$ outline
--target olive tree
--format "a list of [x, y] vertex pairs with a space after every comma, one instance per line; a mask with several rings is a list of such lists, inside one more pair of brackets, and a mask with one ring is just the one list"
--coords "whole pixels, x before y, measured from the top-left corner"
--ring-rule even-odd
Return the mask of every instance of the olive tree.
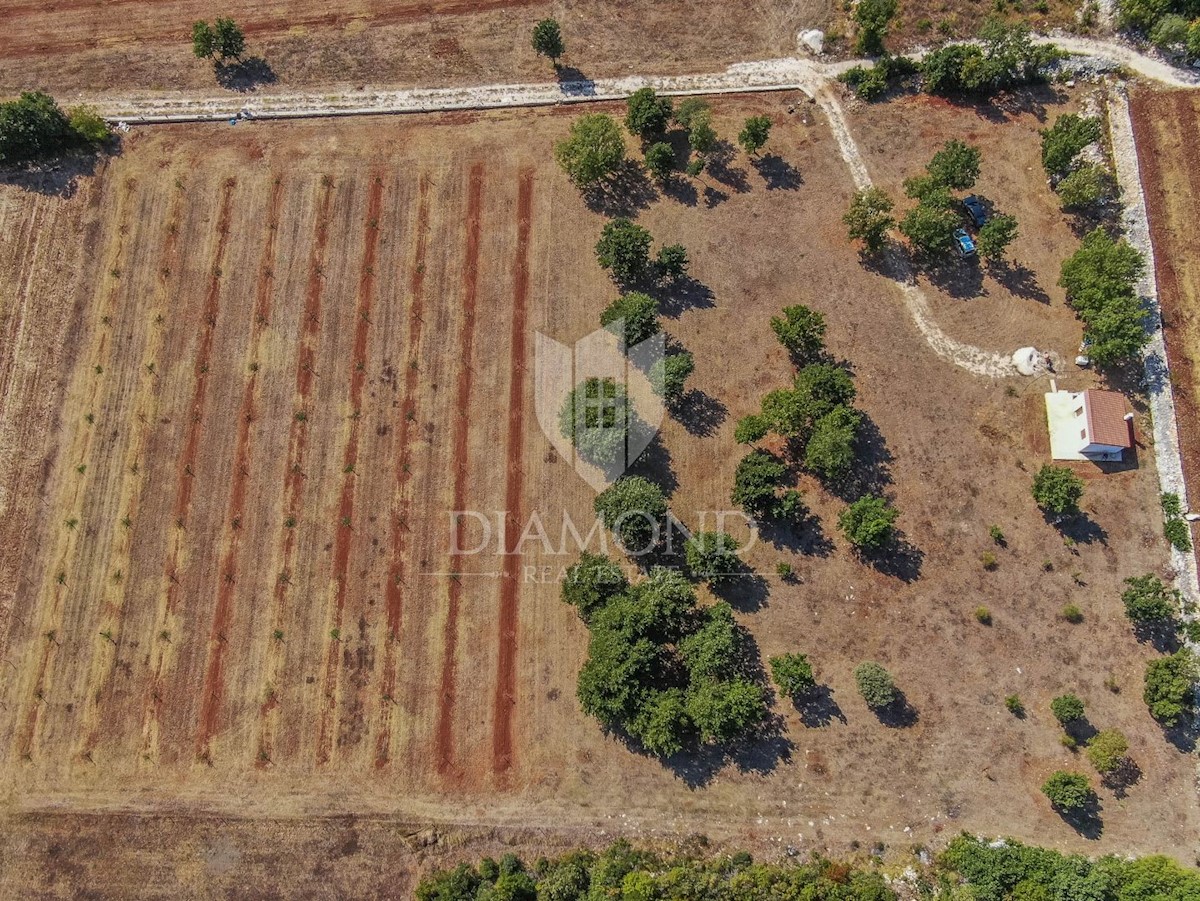
[[633, 553], [643, 553], [652, 549], [660, 538], [667, 513], [666, 499], [661, 489], [651, 481], [639, 476], [622, 476], [595, 498], [594, 507], [604, 525], [614, 533], [624, 548]]
[[877, 253], [885, 245], [888, 232], [897, 225], [891, 213], [895, 205], [884, 191], [874, 186], [855, 193], [848, 210], [843, 218], [850, 240], [861, 240], [869, 253]]
[[626, 283], [636, 281], [645, 275], [649, 266], [652, 237], [648, 230], [623, 217], [619, 217], [606, 223], [595, 248], [597, 260], [601, 267], [609, 271], [616, 280]]
[[772, 678], [784, 696], [793, 699], [798, 699], [813, 689], [816, 685], [813, 669], [806, 655], [798, 653], [790, 653], [772, 657], [768, 660]]
[[1079, 512], [1079, 504], [1084, 488], [1082, 480], [1070, 468], [1044, 464], [1034, 477], [1032, 488], [1032, 494], [1037, 504], [1043, 511], [1057, 515], [1075, 514]]
[[885, 708], [897, 701], [898, 694], [892, 676], [882, 665], [872, 661], [866, 661], [858, 665], [854, 671], [855, 682], [859, 692], [870, 708], [877, 710]]
[[582, 116], [571, 124], [568, 137], [555, 145], [554, 150], [555, 159], [578, 188], [589, 188], [595, 186], [611, 176], [620, 168], [625, 159], [626, 150], [624, 140], [616, 121], [609, 115], [600, 113]]
[[564, 55], [565, 47], [558, 22], [552, 18], [547, 18], [538, 22], [534, 27], [532, 34], [532, 47], [538, 55], [549, 58], [557, 68], [559, 59]]
[[768, 141], [772, 122], [769, 117], [765, 115], [748, 117], [745, 121], [744, 125], [738, 136], [739, 145], [749, 154], [756, 154]]
[[851, 544], [857, 548], [870, 551], [879, 550], [889, 543], [894, 535], [894, 524], [899, 514], [897, 510], [889, 505], [884, 498], [869, 495], [858, 499], [845, 509], [839, 516], [839, 527]]
[[1056, 771], [1043, 784], [1041, 790], [1055, 808], [1064, 812], [1073, 812], [1082, 810], [1094, 802], [1096, 796], [1086, 775], [1064, 771]]

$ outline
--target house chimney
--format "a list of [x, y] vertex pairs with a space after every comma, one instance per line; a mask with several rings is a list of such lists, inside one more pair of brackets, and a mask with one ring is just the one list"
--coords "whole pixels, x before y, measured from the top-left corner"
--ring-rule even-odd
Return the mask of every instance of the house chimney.
[[1134, 418], [1134, 413], [1127, 413], [1124, 417], [1126, 422], [1132, 422]]

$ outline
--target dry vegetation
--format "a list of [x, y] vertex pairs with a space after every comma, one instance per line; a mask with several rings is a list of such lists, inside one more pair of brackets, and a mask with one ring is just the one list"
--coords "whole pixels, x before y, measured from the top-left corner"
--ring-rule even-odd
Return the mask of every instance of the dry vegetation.
[[[573, 840], [600, 833], [703, 832], [761, 849], [783, 844], [838, 849], [868, 838], [902, 850], [966, 828], [1079, 849], [1186, 854], [1199, 825], [1192, 759], [1166, 740], [1141, 703], [1141, 668], [1153, 651], [1135, 641], [1120, 609], [1120, 580], [1165, 564], [1152, 453], [1140, 445], [1135, 468], [1088, 474], [1087, 523], [1073, 548], [1036, 512], [1028, 486], [1046, 451], [1039, 382], [981, 380], [938, 359], [925, 345], [890, 282], [862, 267], [839, 222], [853, 185], [818, 108], [794, 96], [716, 100], [718, 132], [730, 137], [746, 114], [768, 112], [777, 121], [765, 163], [739, 156], [695, 192], [641, 201], [640, 219], [661, 240], [686, 243], [700, 287], [665, 310], [665, 328], [696, 356], [695, 394], [661, 435], [664, 451], [640, 467], [675, 488], [671, 506], [684, 521], [725, 506], [739, 456], [732, 427], [790, 372], [767, 322], [784, 304], [808, 303], [829, 317], [829, 347], [853, 364], [877, 462], [914, 552], [897, 575], [860, 563], [834, 532], [841, 501], [806, 483], [821, 531], [757, 546], [747, 560], [763, 576], [733, 598], [763, 657], [797, 649], [812, 655], [826, 703], [801, 711], [777, 702], [778, 734], [726, 758], [711, 753], [664, 765], [606, 736], [578, 710], [573, 689], [587, 634], [552, 582], [525, 581], [525, 567], [569, 564], [531, 544], [517, 566], [492, 556], [451, 559], [449, 509], [538, 511], [555, 537], [564, 512], [584, 524], [594, 496], [535, 426], [530, 353], [535, 329], [569, 343], [593, 329], [614, 289], [590, 257], [602, 222], [549, 160], [569, 117], [558, 111], [142, 130], [68, 198], [4, 187], [0, 195], [5, 344], [4, 405], [0, 426], [0, 598], [4, 611], [0, 776], [8, 810], [141, 808], [206, 813], [198, 826], [112, 815], [94, 821], [13, 815], [4, 840], [10, 880], [38, 877], [57, 888], [86, 884], [79, 837], [92, 828], [131, 839], [110, 858], [117, 873], [150, 829], [177, 886], [209, 876], [263, 886], [357, 885], [363, 857], [409, 862], [403, 821], [554, 827]], [[1029, 342], [1070, 354], [1080, 329], [1053, 282], [1073, 242], [1038, 167], [1039, 108], [1001, 121], [919, 97], [851, 117], [851, 125], [880, 184], [892, 187], [952, 135], [984, 147], [983, 191], [1023, 221], [1014, 257], [1028, 268], [1015, 293], [989, 275], [982, 298], [964, 299], [952, 278], [932, 304], [950, 334], [1000, 352]], [[1048, 701], [1066, 689], [1082, 695], [1094, 725], [1125, 730], [1143, 777], [1121, 800], [1102, 790], [1103, 835], [1085, 840], [1048, 809], [1037, 788], [1052, 769], [1087, 766], [1062, 747]], [[888, 665], [915, 714], [901, 726], [882, 725], [855, 693], [851, 670], [868, 657]], [[295, 870], [278, 877], [244, 848], [276, 842], [276, 827], [238, 818], [292, 818], [280, 832]], [[371, 820], [372, 841], [313, 839], [313, 814]], [[1019, 692], [1030, 713], [1020, 720], [1004, 709], [1005, 695]], [[1057, 618], [1070, 601], [1085, 611], [1079, 626]], [[799, 578], [787, 585], [770, 576], [785, 559]], [[1008, 547], [993, 545], [989, 525], [1002, 527]]]

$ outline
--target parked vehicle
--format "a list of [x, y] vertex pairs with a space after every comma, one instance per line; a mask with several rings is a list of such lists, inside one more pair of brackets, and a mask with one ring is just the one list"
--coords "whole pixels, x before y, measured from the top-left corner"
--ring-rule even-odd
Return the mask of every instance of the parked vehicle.
[[972, 194], [964, 198], [962, 203], [968, 215], [973, 223], [976, 227], [982, 227], [986, 222], [988, 217], [986, 209], [978, 196]]
[[960, 256], [965, 258], [975, 256], [976, 254], [976, 246], [974, 241], [965, 229], [958, 229], [953, 233]]

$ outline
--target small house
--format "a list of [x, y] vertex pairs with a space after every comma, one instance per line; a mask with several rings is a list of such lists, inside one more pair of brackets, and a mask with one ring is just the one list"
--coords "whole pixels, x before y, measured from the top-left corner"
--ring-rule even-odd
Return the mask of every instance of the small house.
[[1132, 415], [1128, 410], [1125, 398], [1117, 392], [1094, 389], [1088, 389], [1080, 392], [1054, 391], [1045, 395], [1052, 456], [1055, 460], [1121, 461], [1124, 451], [1133, 446]]

